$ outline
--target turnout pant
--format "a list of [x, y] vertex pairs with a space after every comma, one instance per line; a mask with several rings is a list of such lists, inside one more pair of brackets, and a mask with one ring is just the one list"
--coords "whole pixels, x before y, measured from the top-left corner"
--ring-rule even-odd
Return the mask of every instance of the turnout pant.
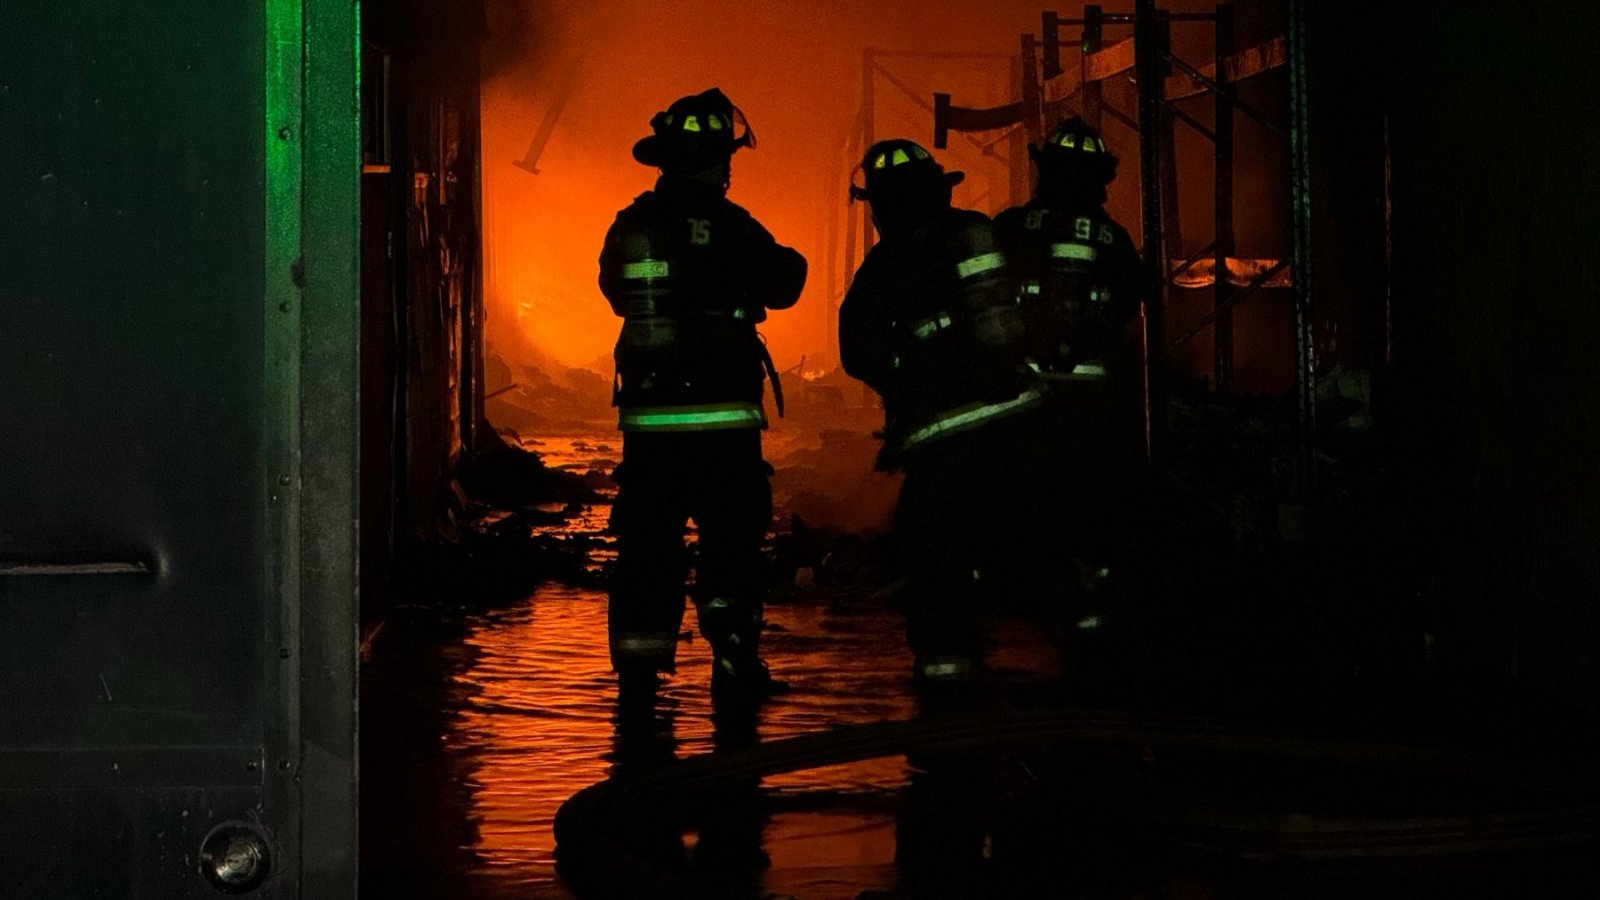
[[908, 565], [906, 617], [909, 646], [916, 658], [917, 676], [931, 680], [963, 678], [982, 655], [984, 637], [980, 629], [980, 614], [1001, 593], [1026, 592], [1033, 579], [1032, 567], [1051, 564], [1034, 553], [1054, 513], [1048, 493], [1040, 490], [1048, 449], [1039, 414], [1030, 411], [929, 445], [908, 458], [894, 524]]
[[762, 546], [772, 518], [770, 468], [762, 458], [760, 430], [746, 428], [695, 432], [629, 432], [624, 435], [622, 460], [616, 475], [619, 488], [610, 523], [618, 541], [618, 559], [611, 583], [608, 615], [611, 658], [614, 668], [634, 667], [673, 671], [676, 644], [684, 613], [684, 593], [690, 558], [685, 546], [686, 524], [693, 519], [699, 537], [693, 596], [702, 633], [719, 656], [756, 653], [766, 576]]
[[1052, 489], [1069, 515], [1063, 519], [1060, 552], [1094, 569], [1126, 562], [1133, 540], [1133, 525], [1142, 508], [1143, 429], [1137, 386], [1111, 382], [1067, 383], [1054, 385], [1048, 413], [1057, 462]]

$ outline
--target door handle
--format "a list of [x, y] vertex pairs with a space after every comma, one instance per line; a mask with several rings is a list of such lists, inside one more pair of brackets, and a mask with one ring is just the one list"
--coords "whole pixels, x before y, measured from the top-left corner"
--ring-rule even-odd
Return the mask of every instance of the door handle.
[[61, 561], [51, 562], [32, 560], [0, 560], [0, 576], [71, 576], [94, 575], [141, 575], [150, 574], [152, 570], [148, 564], [138, 561], [116, 560]]

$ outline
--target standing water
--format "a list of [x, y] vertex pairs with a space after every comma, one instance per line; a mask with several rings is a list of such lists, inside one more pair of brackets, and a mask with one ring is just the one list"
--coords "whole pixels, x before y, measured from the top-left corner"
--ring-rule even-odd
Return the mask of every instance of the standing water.
[[[973, 764], [948, 757], [887, 757], [763, 778], [759, 789], [725, 784], [710, 804], [719, 813], [668, 837], [667, 856], [690, 860], [696, 874], [751, 897], [854, 898], [910, 888], [887, 896], [1041, 896], [1037, 891], [970, 892], [973, 861], [996, 860], [995, 872], [1044, 876], [1053, 896], [1116, 897], [1153, 896], [1596, 896], [1600, 881], [1584, 858], [1600, 828], [1600, 806], [1557, 815], [1574, 797], [1506, 794], [1494, 785], [1373, 765], [1313, 765], [1302, 760], [1135, 745], [1114, 753], [1092, 747], [1069, 753], [1043, 746]], [[553, 820], [568, 797], [622, 769], [656, 766], [717, 749], [708, 689], [709, 653], [689, 609], [677, 655], [678, 671], [663, 687], [653, 718], [619, 717], [606, 647], [606, 599], [600, 579], [612, 557], [602, 503], [554, 524], [533, 525], [529, 538], [581, 548], [588, 562], [567, 583], [493, 596], [491, 589], [418, 585], [368, 639], [362, 695], [362, 895], [377, 898], [573, 898], [557, 871]], [[767, 608], [764, 656], [795, 691], [764, 705], [755, 729], [762, 741], [915, 716], [902, 619], [883, 599], [843, 586], [804, 589], [799, 579]], [[990, 662], [1001, 681], [1056, 680], [1054, 653], [1038, 629], [1016, 620], [1000, 621]], [[1282, 864], [1250, 842], [1218, 856], [1209, 822], [1236, 823], [1258, 843], [1282, 832], [1302, 850], [1347, 854], [1372, 843], [1373, 858]], [[589, 475], [613, 448], [595, 439], [546, 443], [550, 463]], [[1530, 830], [1540, 855], [1485, 855], [1511, 826], [1547, 829], [1574, 849], [1557, 859], [1540, 830]], [[1141, 797], [1156, 805], [1121, 817], [1098, 814]], [[1462, 840], [1477, 842], [1431, 858], [1433, 843]], [[1179, 817], [1152, 829], [1140, 823], [1163, 810]], [[1204, 840], [1168, 840], [1179, 822]], [[1340, 827], [1326, 834], [1312, 827], [1322, 820]]]
[[[552, 824], [557, 808], [577, 791], [606, 777], [618, 759], [615, 684], [606, 651], [605, 594], [594, 589], [550, 585], [507, 607], [448, 616], [426, 606], [401, 611], [378, 642], [369, 667], [366, 757], [379, 771], [366, 777], [363, 790], [382, 793], [368, 808], [368, 824], [383, 833], [382, 844], [368, 855], [369, 884], [385, 883], [371, 853], [424, 880], [407, 880], [408, 888], [453, 897], [570, 897], [556, 876]], [[758, 735], [765, 741], [844, 726], [910, 718], [914, 711], [900, 617], [877, 603], [768, 606], [764, 652], [775, 672], [795, 688], [762, 707]], [[770, 861], [761, 878], [764, 891], [803, 898], [855, 898], [863, 889], [889, 887], [895, 878], [893, 796], [909, 779], [905, 761], [897, 756], [767, 778], [762, 787], [778, 809], [762, 826], [761, 845]], [[677, 656], [678, 672], [662, 688], [655, 724], [657, 745], [679, 757], [713, 751], [707, 644], [695, 633], [691, 607]], [[414, 870], [431, 857], [426, 873]]]
[[[490, 603], [476, 597], [422, 596], [392, 613], [371, 645], [364, 700], [364, 893], [371, 896], [571, 897], [556, 873], [552, 821], [557, 810], [572, 794], [607, 777], [619, 760], [615, 680], [606, 648], [606, 595], [597, 583], [590, 586], [547, 585], [511, 602]], [[914, 713], [902, 619], [881, 600], [841, 593], [767, 606], [763, 656], [794, 691], [763, 706], [756, 730], [763, 741], [851, 725], [910, 718]], [[762, 787], [774, 811], [761, 822], [760, 846], [766, 857], [759, 891], [809, 898], [856, 897], [863, 889], [888, 888], [895, 878], [893, 796], [910, 777], [904, 759], [891, 757], [767, 778]], [[677, 655], [678, 672], [663, 685], [649, 744], [679, 758], [713, 751], [708, 646], [697, 634], [690, 604]], [[619, 447], [598, 438], [543, 441], [537, 448], [549, 465], [579, 473], [608, 467]], [[614, 554], [602, 533], [608, 508], [597, 505], [559, 525], [535, 528], [535, 539], [589, 538], [591, 570], [598, 574]]]

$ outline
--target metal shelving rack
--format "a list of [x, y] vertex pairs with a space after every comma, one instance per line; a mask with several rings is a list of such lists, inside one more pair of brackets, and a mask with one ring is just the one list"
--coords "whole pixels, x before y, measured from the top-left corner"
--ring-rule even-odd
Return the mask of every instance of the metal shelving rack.
[[[947, 94], [935, 94], [935, 146], [945, 147], [949, 134], [1020, 125], [1030, 137], [1046, 132], [1047, 125], [1076, 112], [1098, 129], [1108, 117], [1138, 133], [1141, 179], [1141, 227], [1145, 262], [1163, 286], [1160, 300], [1145, 309], [1147, 409], [1158, 411], [1167, 408], [1160, 358], [1211, 329], [1215, 335], [1211, 377], [1214, 390], [1225, 395], [1234, 389], [1234, 309], [1261, 290], [1281, 288], [1294, 292], [1296, 384], [1300, 439], [1297, 455], [1297, 492], [1308, 492], [1313, 482], [1314, 378], [1306, 64], [1304, 40], [1305, 0], [1286, 0], [1289, 26], [1286, 35], [1241, 51], [1236, 47], [1234, 6], [1222, 3], [1211, 12], [1179, 13], [1157, 7], [1156, 0], [1135, 0], [1132, 13], [1107, 13], [1101, 5], [1087, 5], [1081, 17], [1069, 18], [1050, 11], [1042, 13], [1041, 37], [1023, 36], [1024, 59], [1031, 62], [1035, 46], [1041, 59], [1037, 68], [1025, 63], [1019, 101], [993, 110], [956, 107]], [[1248, 266], [1236, 258], [1234, 183], [1238, 154], [1235, 125], [1239, 115], [1290, 143], [1291, 257]], [[1179, 122], [1208, 140], [1213, 148], [1215, 214], [1212, 241], [1195, 256], [1185, 254], [1179, 225], [1175, 128]], [[1196, 326], [1169, 340], [1164, 313], [1168, 294], [1184, 275], [1211, 267], [1213, 307]], [[1239, 98], [1238, 85], [1280, 71], [1288, 73], [1290, 101], [1286, 117], [1270, 115]], [[1209, 26], [1215, 33], [1213, 59], [1201, 66], [1172, 51], [1172, 32], [1176, 26]], [[1108, 101], [1104, 86], [1116, 79], [1128, 79], [1137, 87], [1137, 109], [1131, 113]], [[1209, 126], [1186, 109], [1184, 101], [1209, 95], [1216, 106]], [[1164, 417], [1152, 413], [1149, 424], [1152, 451], [1158, 453]], [[1248, 273], [1242, 284], [1234, 284], [1232, 272]], [[1063, 38], [1076, 27], [1076, 47]], [[1067, 54], [1076, 54], [1075, 66], [1062, 64]], [[1114, 29], [1127, 35], [1118, 40], [1107, 39]]]

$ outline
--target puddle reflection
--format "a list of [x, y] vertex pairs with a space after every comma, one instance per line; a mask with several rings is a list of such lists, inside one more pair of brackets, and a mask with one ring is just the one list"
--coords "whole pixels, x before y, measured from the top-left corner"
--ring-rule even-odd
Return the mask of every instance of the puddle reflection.
[[[597, 591], [552, 585], [512, 608], [471, 616], [463, 643], [474, 661], [453, 677], [457, 706], [443, 741], [463, 763], [475, 836], [473, 851], [484, 871], [522, 886], [556, 887], [552, 822], [556, 810], [572, 793], [607, 776], [615, 765], [672, 754], [680, 757], [709, 752], [714, 746], [708, 688], [709, 646], [695, 634], [691, 607], [678, 654], [679, 673], [664, 685], [653, 721], [629, 744], [614, 746], [618, 710], [605, 642], [605, 596]], [[766, 646], [773, 668], [797, 687], [794, 693], [767, 704], [758, 723], [761, 738], [768, 740], [847, 725], [908, 718], [913, 712], [899, 618], [883, 610], [856, 610], [837, 616], [820, 607], [796, 605], [769, 607]], [[797, 812], [777, 814], [764, 824], [764, 850], [772, 862], [763, 877], [764, 889], [808, 897], [849, 896], [893, 881], [893, 817], [881, 810], [869, 813]], [[792, 809], [797, 804], [834, 810], [854, 796], [886, 796], [908, 783], [906, 763], [891, 757], [782, 775], [764, 781], [766, 794]]]

